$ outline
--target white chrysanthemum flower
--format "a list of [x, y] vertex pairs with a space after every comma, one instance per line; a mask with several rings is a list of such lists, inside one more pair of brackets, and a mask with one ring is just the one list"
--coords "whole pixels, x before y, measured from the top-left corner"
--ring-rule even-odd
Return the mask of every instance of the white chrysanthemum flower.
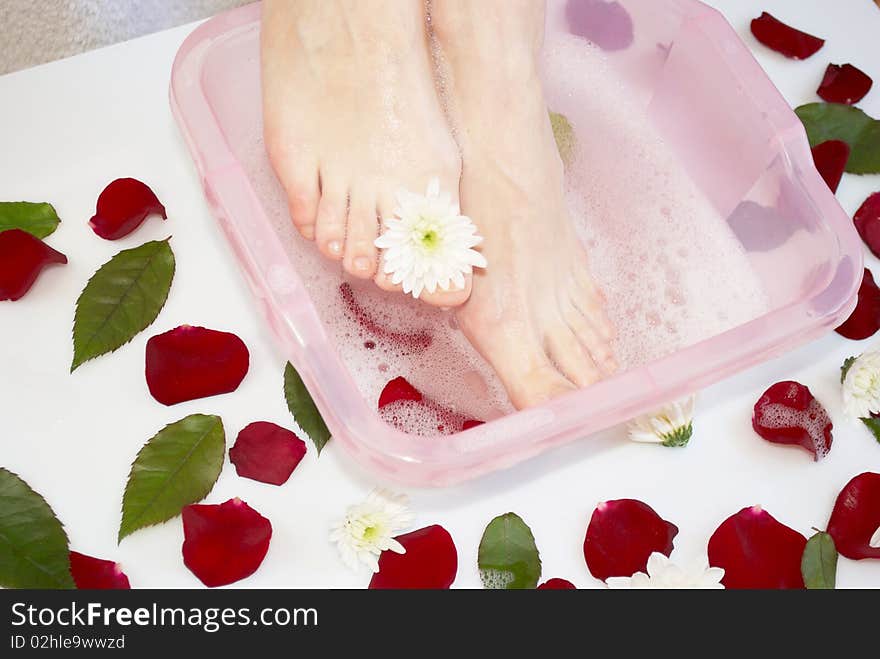
[[722, 568], [699, 565], [687, 570], [681, 568], [660, 552], [653, 552], [649, 558], [647, 564], [647, 574], [640, 572], [635, 573], [632, 577], [610, 577], [606, 579], [607, 587], [614, 589], [723, 589], [721, 582], [725, 572]]
[[391, 275], [393, 284], [402, 284], [403, 291], [417, 299], [425, 290], [433, 294], [437, 289], [450, 290], [451, 284], [457, 291], [465, 287], [465, 277], [476, 267], [484, 268], [488, 265], [485, 257], [473, 249], [483, 241], [470, 218], [461, 215], [459, 206], [448, 193], [441, 193], [438, 178], [431, 178], [425, 196], [402, 190], [397, 193], [398, 206], [394, 218], [383, 218], [383, 232], [375, 241], [375, 245], [383, 250], [384, 272]]
[[638, 417], [631, 422], [629, 428], [629, 438], [635, 442], [658, 443], [668, 447], [676, 447], [685, 446], [691, 438], [693, 430], [693, 420], [695, 404], [695, 396], [691, 396], [686, 399], [667, 404], [655, 412]]
[[843, 404], [846, 414], [854, 419], [870, 417], [874, 413], [880, 413], [880, 350], [872, 350], [864, 353], [853, 360], [848, 360], [844, 366], [845, 372], [843, 379]]
[[383, 551], [390, 550], [400, 554], [405, 553], [405, 548], [393, 538], [395, 534], [409, 526], [414, 518], [407, 506], [408, 500], [405, 495], [396, 495], [382, 489], [373, 489], [363, 502], [349, 507], [344, 518], [333, 527], [330, 537], [331, 541], [336, 543], [344, 562], [351, 568], [356, 570], [362, 564], [370, 567], [373, 572], [378, 572], [378, 558]]

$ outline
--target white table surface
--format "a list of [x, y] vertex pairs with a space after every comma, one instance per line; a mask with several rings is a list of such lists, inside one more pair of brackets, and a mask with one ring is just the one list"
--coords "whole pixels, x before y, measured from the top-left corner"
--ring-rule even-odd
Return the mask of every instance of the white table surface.
[[[134, 587], [200, 587], [181, 560], [182, 526], [178, 518], [116, 542], [122, 493], [132, 460], [145, 441], [166, 424], [198, 411], [222, 415], [230, 447], [239, 430], [254, 419], [294, 427], [282, 395], [283, 356], [275, 347], [211, 214], [168, 106], [167, 89], [172, 60], [190, 25], [0, 78], [0, 200], [51, 201], [63, 222], [47, 242], [69, 256], [69, 265], [46, 270], [25, 299], [0, 304], [0, 465], [17, 472], [48, 500], [66, 527], [73, 549], [121, 562]], [[507, 470], [451, 489], [410, 491], [417, 527], [439, 522], [450, 531], [458, 547], [459, 569], [455, 587], [480, 587], [475, 558], [481, 533], [492, 516], [515, 510], [532, 527], [543, 561], [543, 578], [564, 577], [581, 587], [600, 587], [583, 563], [582, 544], [589, 517], [598, 501], [627, 497], [642, 499], [680, 528], [673, 559], [686, 561], [705, 555], [708, 537], [722, 520], [747, 505], [760, 504], [781, 521], [807, 535], [826, 524], [838, 491], [854, 474], [880, 470], [880, 446], [860, 423], [846, 421], [840, 407], [839, 367], [844, 358], [880, 342], [880, 336], [857, 344], [832, 334], [804, 348], [706, 389], [700, 399], [694, 438], [684, 451], [630, 443], [621, 427], [569, 445]], [[238, 477], [229, 461], [205, 502], [218, 503], [238, 495], [271, 520], [275, 531], [269, 552], [258, 572], [235, 587], [359, 587], [368, 584], [369, 572], [349, 572], [327, 540], [329, 526], [349, 504], [359, 501], [376, 482], [331, 442], [318, 460], [312, 447], [287, 484], [279, 488]], [[814, 91], [828, 62], [860, 65], [880, 83], [880, 10], [869, 0], [715, 0], [793, 106], [816, 100]], [[89, 362], [70, 376], [72, 307], [87, 278], [117, 251], [172, 234], [178, 268], [169, 300], [154, 325], [114, 354]], [[251, 370], [240, 388], [234, 393], [166, 408], [149, 397], [142, 371], [146, 339], [185, 322], [236, 332], [251, 349]], [[752, 405], [767, 386], [781, 379], [795, 379], [809, 386], [834, 418], [834, 446], [829, 457], [817, 465], [805, 451], [768, 444], [750, 429]], [[103, 185], [121, 175], [148, 181], [168, 209], [168, 222], [151, 219], [126, 239], [110, 243], [96, 237], [86, 225]], [[828, 40], [823, 50], [806, 62], [790, 62], [754, 42], [747, 21], [764, 10]], [[838, 585], [880, 587], [880, 562], [840, 560]], [[880, 176], [845, 176], [837, 197], [851, 215], [869, 192], [880, 190]], [[859, 105], [872, 115], [880, 116], [880, 88]], [[869, 254], [866, 262], [880, 275], [877, 260]]]

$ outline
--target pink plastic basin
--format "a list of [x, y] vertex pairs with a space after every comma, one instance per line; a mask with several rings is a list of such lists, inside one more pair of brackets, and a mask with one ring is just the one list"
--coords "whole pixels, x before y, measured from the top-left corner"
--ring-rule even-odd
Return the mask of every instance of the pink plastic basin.
[[[171, 105], [203, 182], [206, 197], [232, 245], [260, 307], [283, 350], [303, 377], [334, 438], [365, 467], [393, 480], [414, 485], [448, 485], [517, 463], [548, 449], [617, 424], [811, 340], [839, 325], [853, 310], [863, 269], [862, 246], [851, 222], [815, 170], [803, 126], [720, 13], [694, 0], [619, 0], [631, 18], [635, 39], [629, 40], [616, 12], [607, 12], [588, 32], [610, 48], [609, 59], [663, 137], [677, 151], [685, 170], [734, 230], [752, 260], [770, 301], [770, 311], [763, 316], [653, 362], [552, 401], [441, 439], [410, 435], [386, 425], [360, 393], [323, 326], [302, 279], [294, 269], [236, 153], [259, 116], [259, 4], [251, 5], [217, 16], [194, 31], [183, 44], [174, 63], [171, 85]], [[566, 0], [551, 0], [547, 31], [570, 29], [570, 24], [560, 20]]]

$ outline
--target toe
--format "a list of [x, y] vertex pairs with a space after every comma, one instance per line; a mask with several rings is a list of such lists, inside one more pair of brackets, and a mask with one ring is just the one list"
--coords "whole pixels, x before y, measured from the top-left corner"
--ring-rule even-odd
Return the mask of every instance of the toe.
[[377, 249], [374, 242], [378, 234], [378, 225], [376, 205], [372, 197], [353, 192], [349, 208], [347, 229], [346, 230], [343, 266], [348, 273], [358, 278], [367, 279], [374, 277], [377, 269]]
[[450, 283], [448, 291], [438, 287], [434, 292], [423, 291], [419, 299], [430, 305], [445, 308], [450, 308], [460, 306], [466, 302], [471, 295], [473, 275], [468, 275], [464, 277], [464, 287], [456, 287], [455, 283]]
[[310, 241], [315, 239], [315, 225], [319, 199], [318, 169], [316, 164], [305, 161], [298, 163], [289, 170], [284, 172], [282, 181], [287, 195], [289, 213], [294, 224], [302, 236]]
[[587, 387], [601, 379], [602, 375], [590, 355], [585, 349], [578, 338], [567, 325], [560, 319], [561, 324], [548, 334], [545, 341], [548, 354], [560, 371], [572, 382], [580, 388]]
[[604, 318], [604, 314], [587, 317], [579, 309], [571, 309], [565, 318], [568, 326], [581, 345], [587, 352], [595, 365], [606, 375], [614, 373], [618, 367], [607, 333], [594, 323], [594, 318], [600, 319]]
[[321, 196], [317, 209], [317, 217], [315, 229], [315, 239], [319, 249], [326, 257], [337, 260], [343, 259], [348, 200], [347, 189], [337, 181], [322, 176], [321, 183]]

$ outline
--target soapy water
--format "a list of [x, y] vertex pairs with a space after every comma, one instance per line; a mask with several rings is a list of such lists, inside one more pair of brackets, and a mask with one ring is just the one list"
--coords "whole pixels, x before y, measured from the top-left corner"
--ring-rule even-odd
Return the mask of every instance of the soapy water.
[[[558, 37], [546, 45], [544, 79], [550, 109], [565, 115], [575, 130], [575, 156], [566, 167], [566, 200], [579, 234], [590, 255], [592, 274], [608, 300], [607, 312], [617, 331], [614, 348], [621, 370], [636, 367], [752, 320], [767, 310], [767, 297], [742, 247], [726, 223], [686, 175], [673, 150], [665, 144], [633, 102], [601, 52], [577, 37]], [[382, 292], [372, 283], [346, 278], [339, 263], [324, 259], [313, 244], [301, 238], [289, 218], [286, 199], [266, 157], [261, 125], [256, 125], [252, 136], [237, 147], [237, 154], [306, 287], [325, 326], [368, 404], [375, 407], [385, 383], [401, 375], [424, 395], [463, 417], [487, 421], [513, 411], [500, 380], [457, 328], [454, 313], [438, 310], [407, 296]], [[385, 419], [413, 434], [435, 435], [451, 433], [430, 409], [412, 405], [386, 412], [397, 417]]]

